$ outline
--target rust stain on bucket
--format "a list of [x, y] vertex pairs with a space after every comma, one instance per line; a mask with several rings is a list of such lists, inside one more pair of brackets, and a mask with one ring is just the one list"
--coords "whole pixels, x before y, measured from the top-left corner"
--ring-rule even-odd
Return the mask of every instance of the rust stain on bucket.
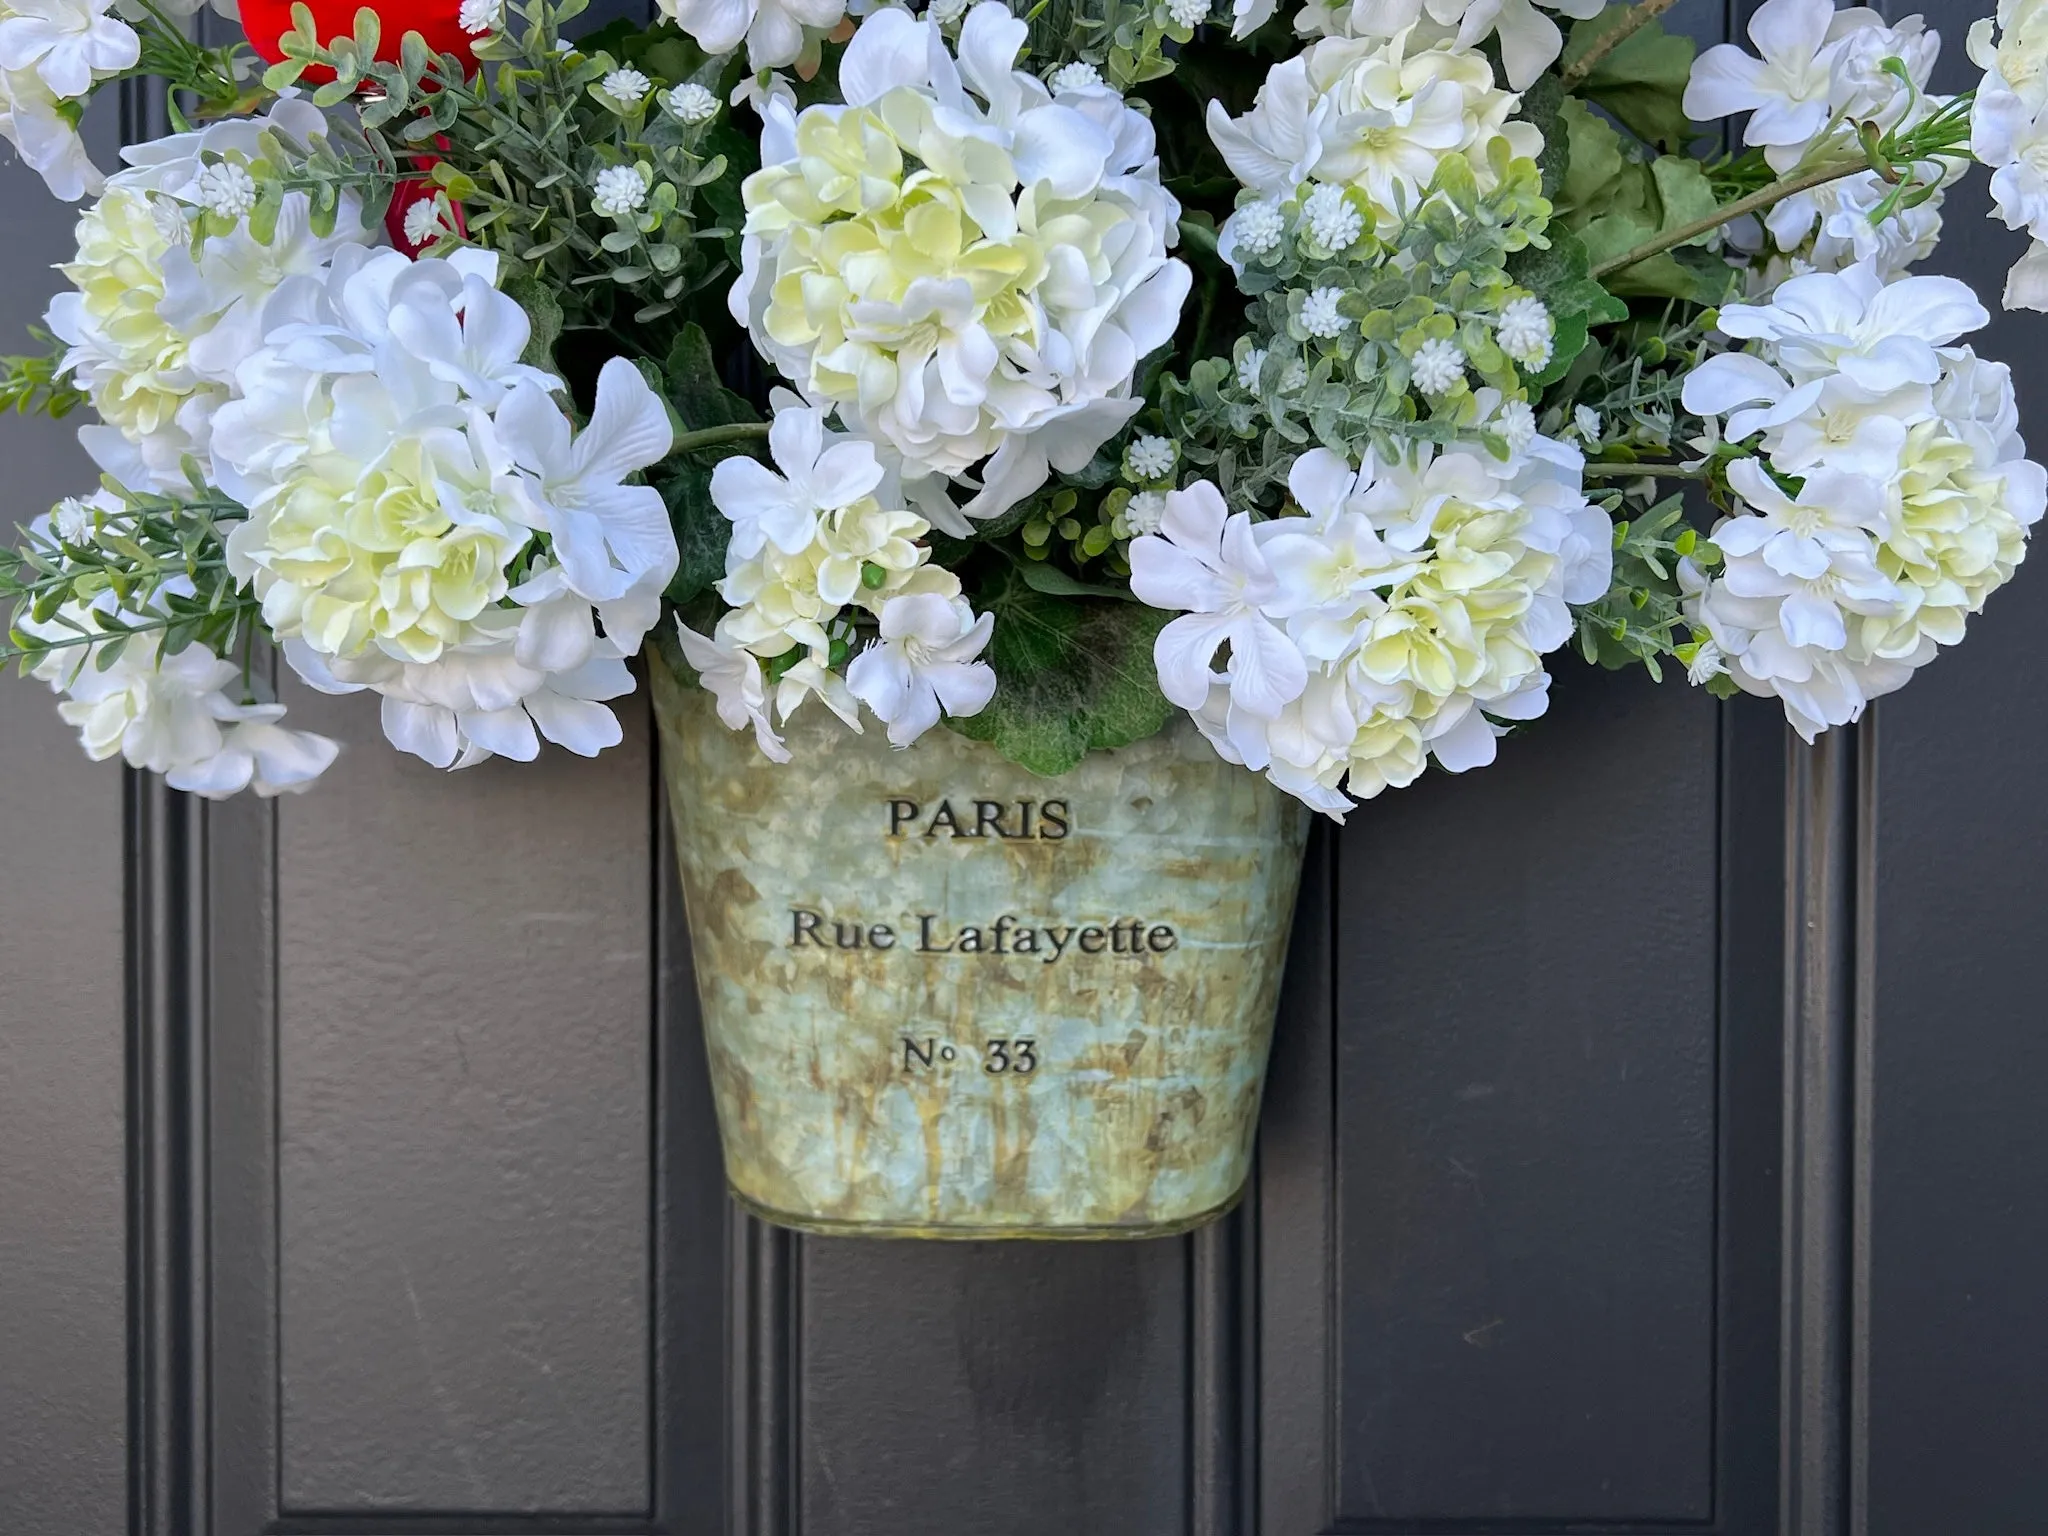
[[1044, 779], [941, 727], [900, 753], [874, 728], [856, 737], [814, 704], [790, 722], [790, 764], [765, 761], [748, 733], [726, 731], [701, 688], [680, 685], [651, 652], [655, 704], [728, 1177], [738, 1199], [773, 1221], [811, 1230], [936, 1238], [1156, 1236], [1198, 1225], [1235, 1203], [1247, 1172], [1308, 814], [1257, 776], [1220, 761], [1185, 721], [1153, 739], [1090, 757], [1062, 778]]

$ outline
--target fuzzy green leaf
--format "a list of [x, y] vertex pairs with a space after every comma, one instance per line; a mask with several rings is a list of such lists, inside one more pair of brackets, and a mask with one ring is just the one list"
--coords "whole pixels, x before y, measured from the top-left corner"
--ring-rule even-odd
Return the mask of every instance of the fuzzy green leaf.
[[[1681, 149], [1699, 133], [1682, 112], [1681, 102], [1691, 71], [1696, 46], [1690, 38], [1666, 33], [1658, 22], [1650, 21], [1599, 60], [1578, 90], [1582, 95], [1604, 107], [1640, 138], [1669, 152]], [[1599, 14], [1574, 26], [1560, 64], [1567, 69], [1597, 39], [1621, 23], [1630, 6], [1614, 3]]]
[[1158, 733], [1176, 712], [1156, 687], [1152, 642], [1172, 615], [1137, 604], [1054, 596], [1035, 591], [1022, 570], [1004, 572], [981, 596], [984, 608], [994, 615], [994, 632], [985, 656], [998, 678], [997, 693], [980, 715], [946, 722], [956, 733], [985, 742], [1034, 773], [1052, 777], [1073, 768], [1089, 751], [1122, 746]]

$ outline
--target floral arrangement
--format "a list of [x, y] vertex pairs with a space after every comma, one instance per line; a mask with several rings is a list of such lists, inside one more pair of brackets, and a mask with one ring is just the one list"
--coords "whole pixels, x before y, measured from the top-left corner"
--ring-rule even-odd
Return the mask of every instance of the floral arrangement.
[[[1656, 21], [1670, 0], [1039, 0], [1021, 1], [661, 0], [656, 22], [575, 33], [582, 0], [433, 0], [361, 8], [242, 2], [247, 45], [201, 46], [182, 0], [0, 0], [0, 132], [63, 200], [90, 199], [38, 352], [0, 360], [0, 403], [97, 418], [78, 432], [104, 478], [32, 522], [0, 571], [15, 617], [0, 654], [52, 688], [85, 744], [203, 795], [304, 789], [338, 748], [282, 722], [268, 649], [312, 689], [376, 694], [390, 743], [439, 767], [609, 747], [647, 642], [778, 761], [782, 721], [813, 708], [904, 747], [942, 723], [1048, 775], [1189, 715], [1219, 753], [1332, 817], [1425, 771], [1489, 764], [1501, 737], [1541, 715], [1558, 653], [1773, 698], [1809, 741], [1933, 661], [2021, 562], [2048, 480], [2024, 455], [2008, 371], [1962, 341], [1989, 317], [1965, 284], [1910, 272], [1936, 245], [1947, 185], [1981, 160], [2003, 221], [2034, 236], [2004, 303], [2048, 309], [2048, 0], [2007, 0], [1968, 37], [1981, 85], [1953, 99], [1927, 89], [1940, 39], [1920, 24], [1812, 0], [1765, 0], [1743, 45], [1696, 50]], [[141, 74], [166, 82], [173, 132], [96, 166], [76, 130], [93, 92]]]

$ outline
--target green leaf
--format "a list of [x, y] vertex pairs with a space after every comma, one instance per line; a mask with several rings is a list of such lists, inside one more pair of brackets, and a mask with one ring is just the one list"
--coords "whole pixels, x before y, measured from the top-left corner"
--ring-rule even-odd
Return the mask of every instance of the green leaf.
[[[1028, 585], [1038, 592], [1050, 596], [1107, 598], [1129, 602], [1137, 600], [1127, 587], [1123, 589], [1080, 581], [1060, 568], [1041, 561], [1018, 562], [1017, 569]], [[1097, 526], [1089, 534], [1101, 533], [1107, 539], [1109, 530]], [[1102, 550], [1098, 549], [1091, 553], [1099, 554]]]
[[1604, 213], [1642, 203], [1642, 191], [1637, 168], [1627, 160], [1619, 132], [1578, 99], [1567, 99], [1558, 110], [1557, 125], [1567, 149], [1567, 169], [1552, 200], [1555, 214], [1575, 228]]
[[672, 466], [660, 472], [655, 482], [666, 503], [678, 546], [680, 564], [664, 595], [672, 603], [681, 607], [709, 591], [724, 575], [732, 524], [714, 505], [709, 490], [711, 466], [695, 456], [674, 461]]
[[529, 273], [520, 273], [506, 279], [502, 285], [503, 291], [517, 302], [528, 317], [531, 327], [529, 341], [521, 356], [521, 362], [550, 372], [554, 370], [553, 350], [563, 326], [563, 309], [551, 288]]
[[[1712, 213], [1717, 203], [1711, 186], [1698, 164], [1684, 156], [1668, 155], [1651, 162], [1648, 169], [1656, 195], [1656, 209], [1643, 213], [1612, 213], [1587, 223], [1580, 235], [1593, 266], [1623, 255], [1657, 234], [1672, 230]], [[1660, 254], [1608, 275], [1607, 284], [1614, 293], [1678, 299], [1703, 304], [1718, 303], [1726, 294], [1730, 269], [1706, 251], [1679, 249]]]
[[985, 657], [999, 678], [991, 703], [978, 715], [946, 722], [958, 734], [994, 745], [1000, 753], [1035, 773], [1052, 777], [1073, 767], [1090, 751], [1123, 746], [1161, 731], [1176, 712], [1157, 688], [1152, 651], [1154, 638], [1172, 615], [1138, 604], [1056, 596], [1035, 590], [1023, 570], [1012, 568], [980, 595], [984, 609], [994, 615], [994, 631]]
[[[1599, 60], [1577, 91], [1606, 109], [1640, 138], [1670, 152], [1680, 150], [1700, 132], [1684, 115], [1681, 102], [1690, 74], [1696, 47], [1690, 38], [1667, 34], [1659, 23], [1651, 20]], [[1620, 24], [1630, 7], [1615, 3], [1593, 18], [1575, 24], [1559, 66], [1567, 69], [1599, 38]]]
[[668, 400], [688, 431], [760, 420], [759, 415], [743, 397], [723, 386], [705, 331], [694, 322], [684, 326], [671, 347], [663, 365]]

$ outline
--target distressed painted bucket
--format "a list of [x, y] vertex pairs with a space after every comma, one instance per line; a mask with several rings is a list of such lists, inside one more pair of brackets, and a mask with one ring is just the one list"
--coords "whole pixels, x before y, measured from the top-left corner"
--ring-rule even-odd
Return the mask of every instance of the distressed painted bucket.
[[1124, 749], [1093, 754], [1061, 778], [1042, 779], [942, 727], [896, 752], [877, 728], [855, 737], [814, 703], [791, 720], [788, 765], [761, 758], [750, 733], [726, 730], [703, 689], [679, 683], [651, 650], [654, 696], [727, 1176], [738, 1201], [776, 1224], [827, 1233], [940, 1238], [1104, 1238], [1164, 1235], [1198, 1226], [1234, 1205], [1247, 1175], [1308, 815], [1256, 776], [1220, 761], [1187, 723]]

